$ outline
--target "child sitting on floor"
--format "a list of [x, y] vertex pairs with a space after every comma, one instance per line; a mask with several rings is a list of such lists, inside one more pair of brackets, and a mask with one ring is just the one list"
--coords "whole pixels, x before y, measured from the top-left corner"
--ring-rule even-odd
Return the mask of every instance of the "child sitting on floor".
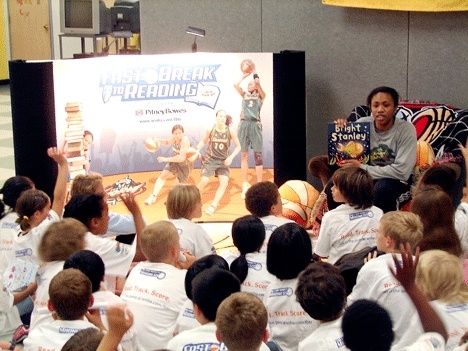
[[343, 203], [335, 209], [328, 212], [323, 216], [322, 222], [317, 243], [314, 248], [314, 259], [327, 258], [327, 262], [333, 264], [341, 257], [345, 254], [357, 251], [366, 247], [373, 247], [376, 243], [377, 233], [380, 219], [383, 214], [382, 210], [372, 205], [374, 194], [372, 177], [363, 169], [356, 167], [340, 168], [332, 176], [333, 186], [331, 190], [334, 201]]
[[84, 316], [93, 303], [91, 284], [89, 280], [83, 273], [76, 269], [67, 269], [58, 273], [52, 280], [49, 287], [49, 293], [50, 299], [48, 303], [49, 310], [53, 312], [56, 319], [52, 322], [42, 324], [30, 332], [28, 337], [24, 341], [24, 351], [49, 350], [60, 350], [72, 335], [79, 331], [91, 327], [95, 326], [89, 322], [84, 320]]

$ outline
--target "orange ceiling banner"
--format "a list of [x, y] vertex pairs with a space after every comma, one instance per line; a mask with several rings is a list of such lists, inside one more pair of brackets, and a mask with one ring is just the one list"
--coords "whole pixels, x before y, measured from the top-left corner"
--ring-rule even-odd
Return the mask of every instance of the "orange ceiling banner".
[[322, 4], [329, 5], [351, 7], [388, 10], [411, 11], [436, 12], [461, 11], [468, 11], [468, 0], [322, 0]]

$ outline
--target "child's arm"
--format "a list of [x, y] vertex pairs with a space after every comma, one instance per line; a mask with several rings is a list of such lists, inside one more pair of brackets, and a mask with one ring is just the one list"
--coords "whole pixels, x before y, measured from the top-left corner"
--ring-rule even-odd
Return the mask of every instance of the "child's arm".
[[389, 267], [392, 274], [399, 280], [414, 304], [418, 312], [423, 328], [425, 332], [435, 332], [441, 335], [446, 341], [448, 336], [445, 326], [439, 316], [431, 306], [422, 292], [415, 283], [416, 268], [419, 258], [419, 247], [416, 248], [415, 258], [413, 259], [412, 251], [408, 242], [406, 245], [400, 244], [400, 251], [402, 260], [402, 264], [401, 266], [395, 254], [392, 254], [393, 260], [395, 264], [396, 270], [391, 267]]
[[53, 202], [50, 208], [55, 211], [59, 217], [62, 217], [63, 209], [65, 205], [66, 196], [67, 192], [68, 168], [68, 164], [67, 160], [63, 154], [58, 151], [56, 147], [51, 147], [46, 150], [48, 155], [59, 165], [59, 169], [55, 185], [54, 192], [53, 196], [54, 196]]
[[125, 305], [115, 305], [107, 307], [107, 318], [109, 327], [108, 331], [104, 336], [99, 345], [96, 351], [105, 351], [116, 350], [123, 336], [132, 325], [133, 323], [133, 315], [129, 309], [127, 309]]
[[14, 301], [13, 299], [13, 304], [15, 305], [22, 301], [35, 292], [37, 288], [37, 284], [38, 283], [34, 282], [30, 284], [23, 290], [22, 291], [13, 293]]
[[135, 223], [136, 235], [136, 251], [133, 261], [145, 261], [146, 259], [141, 249], [141, 242], [140, 237], [142, 232], [145, 227], [145, 223], [139, 206], [135, 200], [135, 195], [130, 193], [126, 193], [119, 195], [125, 205], [132, 215]]

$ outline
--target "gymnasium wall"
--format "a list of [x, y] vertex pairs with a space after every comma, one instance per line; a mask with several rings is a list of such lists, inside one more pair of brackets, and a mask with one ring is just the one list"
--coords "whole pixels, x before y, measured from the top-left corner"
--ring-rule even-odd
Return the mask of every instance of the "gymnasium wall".
[[403, 98], [436, 101], [468, 109], [468, 32], [465, 27], [468, 22], [468, 12], [434, 13], [387, 11], [346, 8], [322, 5], [321, 0], [223, 0], [219, 1], [199, 0], [140, 0], [141, 12], [141, 43], [143, 54], [153, 54], [189, 52], [194, 37], [185, 33], [185, 27], [190, 26], [206, 29], [206, 38], [197, 38], [198, 50], [214, 52], [279, 52], [283, 50], [303, 50], [306, 54], [307, 160], [300, 160], [305, 167], [310, 156], [326, 153], [326, 122], [341, 117], [346, 117], [354, 105], [363, 104], [369, 91], [378, 85], [388, 85], [397, 89]]

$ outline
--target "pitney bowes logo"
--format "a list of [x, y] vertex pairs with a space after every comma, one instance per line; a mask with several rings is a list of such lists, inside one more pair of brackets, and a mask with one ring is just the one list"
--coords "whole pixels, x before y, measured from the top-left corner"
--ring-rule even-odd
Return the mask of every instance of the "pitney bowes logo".
[[168, 65], [164, 64], [153, 67], [132, 68], [106, 71], [101, 74], [100, 83], [102, 90], [102, 98], [104, 103], [109, 102], [111, 98], [120, 97], [121, 102], [130, 101], [182, 99], [186, 102], [194, 103], [198, 105], [203, 105], [214, 109], [220, 94], [220, 88], [212, 83], [217, 83], [216, 72], [220, 65], [178, 66]]

